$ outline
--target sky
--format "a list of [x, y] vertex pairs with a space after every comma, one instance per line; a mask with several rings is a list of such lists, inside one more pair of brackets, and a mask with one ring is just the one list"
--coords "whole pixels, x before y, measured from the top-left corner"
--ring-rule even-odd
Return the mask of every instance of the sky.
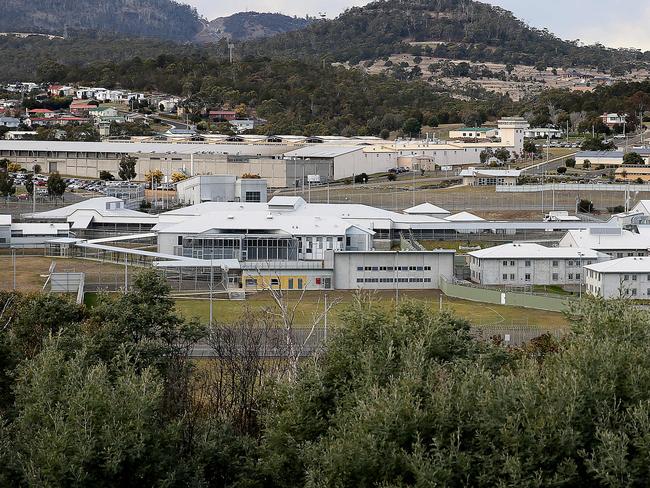
[[[646, 27], [650, 22], [650, 2], [625, 0], [482, 0], [488, 3], [498, 5], [514, 12], [516, 16], [536, 27], [546, 28], [563, 39], [579, 39], [587, 44], [599, 42], [611, 47], [632, 47], [650, 51], [650, 30]], [[279, 12], [289, 15], [306, 16], [318, 16], [321, 12], [330, 17], [334, 17], [349, 7], [368, 3], [362, 0], [179, 0], [196, 7], [200, 14], [209, 19], [247, 10], [253, 10], [263, 12]]]

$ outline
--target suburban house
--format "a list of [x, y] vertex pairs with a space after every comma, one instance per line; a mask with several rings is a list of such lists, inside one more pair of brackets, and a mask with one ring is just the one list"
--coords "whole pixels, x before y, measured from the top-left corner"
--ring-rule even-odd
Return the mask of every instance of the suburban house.
[[220, 122], [231, 121], [236, 119], [236, 112], [232, 111], [222, 110], [210, 110], [209, 113], [209, 119], [214, 122]]
[[606, 113], [600, 116], [600, 117], [604, 125], [612, 129], [618, 126], [626, 124], [627, 120], [628, 114]]

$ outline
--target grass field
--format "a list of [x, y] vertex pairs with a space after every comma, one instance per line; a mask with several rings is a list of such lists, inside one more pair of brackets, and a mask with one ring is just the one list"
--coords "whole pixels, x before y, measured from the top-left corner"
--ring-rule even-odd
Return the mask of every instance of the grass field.
[[[474, 325], [525, 325], [553, 329], [564, 328], [569, 324], [563, 314], [538, 310], [487, 304], [453, 299], [443, 296], [442, 306], [468, 320]], [[244, 302], [221, 300], [215, 300], [213, 304], [213, 313], [216, 321], [229, 323], [237, 320], [246, 305], [252, 310], [274, 309], [274, 303], [268, 294], [260, 293], [249, 298]], [[322, 294], [313, 292], [305, 294], [297, 312], [296, 323], [307, 324], [324, 309]], [[181, 314], [188, 318], [197, 318], [206, 323], [209, 318], [209, 300], [177, 300], [177, 307]], [[329, 316], [330, 323], [337, 323], [339, 314], [354, 298], [354, 293], [332, 292], [328, 294], [328, 302], [337, 301]], [[400, 300], [411, 299], [429, 304], [435, 311], [440, 307], [440, 293], [436, 291], [424, 292], [400, 292]], [[391, 292], [376, 292], [374, 296], [379, 306], [391, 308], [395, 302], [395, 293]], [[288, 294], [289, 303], [296, 303], [300, 293]]]

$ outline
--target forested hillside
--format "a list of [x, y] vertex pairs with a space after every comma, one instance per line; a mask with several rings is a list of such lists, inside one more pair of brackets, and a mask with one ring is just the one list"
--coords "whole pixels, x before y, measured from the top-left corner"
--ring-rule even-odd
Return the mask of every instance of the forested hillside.
[[546, 66], [592, 66], [610, 69], [613, 64], [628, 63], [637, 60], [649, 60], [648, 56], [635, 51], [613, 50], [600, 46], [580, 47], [578, 43], [561, 40], [546, 30], [532, 28], [504, 9], [471, 0], [379, 0], [362, 7], [350, 9], [334, 20], [317, 22], [302, 30], [284, 34], [259, 42], [249, 44], [244, 48], [251, 54], [324, 57], [333, 61], [349, 61], [354, 64], [362, 60], [369, 60], [404, 52], [428, 54], [446, 58], [534, 65], [540, 62]]
[[133, 36], [142, 36], [178, 40], [191, 40], [201, 28], [201, 21], [195, 9], [187, 5], [170, 0], [0, 0], [0, 32], [32, 32], [62, 35], [66, 32], [73, 33], [77, 31], [117, 33]]
[[311, 19], [294, 17], [276, 13], [240, 12], [227, 17], [220, 17], [206, 23], [203, 31], [195, 39], [200, 42], [214, 42], [224, 38], [236, 41], [264, 38], [278, 34], [302, 29], [311, 23]]

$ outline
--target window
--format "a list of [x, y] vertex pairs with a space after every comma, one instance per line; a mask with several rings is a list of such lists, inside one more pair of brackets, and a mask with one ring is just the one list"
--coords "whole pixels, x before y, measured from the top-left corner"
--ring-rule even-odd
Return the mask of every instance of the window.
[[526, 260], [525, 263], [525, 267], [531, 267], [531, 262], [530, 260]]
[[626, 274], [625, 276], [624, 274], [623, 281], [629, 281], [629, 275]]
[[364, 279], [362, 278], [357, 278], [357, 283], [363, 283], [364, 281]]
[[559, 280], [559, 276], [558, 273], [553, 273], [552, 275], [552, 279], [553, 281], [557, 281]]
[[569, 260], [568, 262], [568, 266], [570, 267], [573, 266], [573, 261]]
[[569, 280], [573, 280], [573, 274], [571, 273], [569, 273], [568, 278]]
[[636, 274], [632, 274], [634, 275], [630, 275], [632, 276], [632, 280], [635, 281], [637, 281], [637, 276]]
[[529, 274], [525, 274], [525, 281], [531, 281], [531, 275]]
[[510, 274], [510, 280], [514, 280], [515, 279], [515, 275], [514, 274]]
[[257, 280], [254, 278], [247, 278], [246, 281], [246, 286], [257, 286]]
[[581, 275], [580, 273], [576, 273], [575, 278], [577, 279], [575, 280], [579, 280], [581, 279]]
[[619, 253], [621, 252], [617, 253], [617, 258], [621, 258], [623, 257], [623, 253]]
[[245, 202], [257, 202], [257, 203], [261, 202], [261, 192], [256, 192], [246, 191], [245, 194]]
[[277, 278], [272, 278], [270, 283], [272, 287], [273, 286], [279, 286], [279, 279]]
[[357, 267], [357, 271], [361, 271], [360, 272], [364, 271], [364, 267]]
[[503, 266], [507, 266], [508, 265], [508, 261], [505, 261], [505, 259], [502, 263]]
[[637, 289], [633, 288], [632, 290], [631, 288], [631, 295], [633, 296], [637, 296]]
[[558, 267], [559, 265], [559, 261], [555, 260], [553, 261], [552, 262], [552, 266], [554, 267]]
[[510, 261], [510, 266], [515, 266], [515, 261]]
[[508, 279], [508, 275], [507, 274], [503, 274], [502, 277], [503, 280], [507, 280]]

